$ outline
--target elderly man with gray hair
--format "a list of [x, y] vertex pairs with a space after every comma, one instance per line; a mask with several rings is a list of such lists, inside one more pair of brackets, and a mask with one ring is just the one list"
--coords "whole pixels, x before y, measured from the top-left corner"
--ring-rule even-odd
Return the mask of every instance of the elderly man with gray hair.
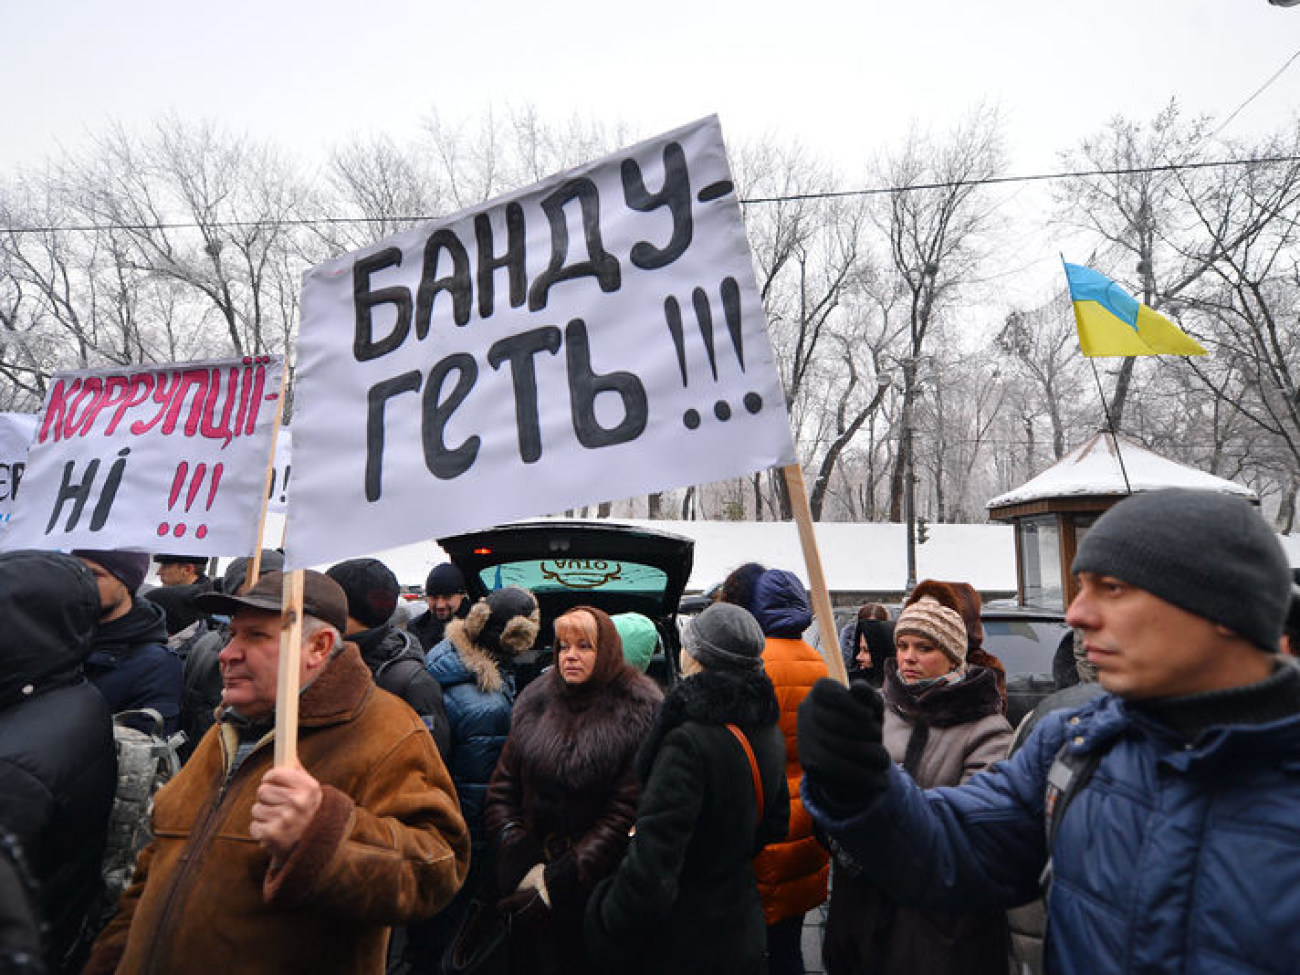
[[205, 737], [184, 769], [155, 797], [154, 840], [141, 855], [134, 880], [119, 902], [118, 913], [96, 943], [88, 973], [164, 971], [178, 975], [211, 971], [382, 973], [389, 927], [432, 916], [454, 897], [468, 869], [469, 839], [449, 776], [423, 722], [404, 702], [377, 688], [356, 646], [342, 641], [347, 622], [347, 598], [337, 583], [318, 572], [304, 572], [297, 764], [272, 766], [280, 659], [282, 574], [268, 573], [243, 595], [209, 593], [200, 599], [204, 611], [231, 615], [230, 639], [219, 655], [224, 691], [216, 729]]

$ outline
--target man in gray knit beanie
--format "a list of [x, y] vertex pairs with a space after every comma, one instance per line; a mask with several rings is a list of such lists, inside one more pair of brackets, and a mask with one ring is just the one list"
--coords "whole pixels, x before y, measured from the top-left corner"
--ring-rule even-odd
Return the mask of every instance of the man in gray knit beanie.
[[1104, 514], [1084, 537], [1072, 566], [1081, 588], [1066, 617], [1083, 634], [1088, 660], [1097, 666], [1101, 685], [1108, 691], [1139, 700], [1221, 689], [1264, 679], [1274, 667], [1269, 654], [1276, 654], [1290, 595], [1290, 571], [1279, 541], [1251, 504], [1238, 497], [1209, 491], [1171, 489], [1129, 496]]
[[1106, 692], [1081, 706], [1044, 715], [1018, 751], [957, 787], [922, 791], [890, 762], [881, 742], [882, 705], [868, 686], [819, 682], [800, 708], [799, 743], [804, 807], [834, 848], [861, 865], [901, 903], [986, 910], [1023, 904], [1047, 878], [1045, 969], [1061, 973], [1230, 971], [1260, 973], [1291, 969], [1300, 949], [1300, 827], [1300, 668], [1276, 654], [1292, 580], [1277, 536], [1248, 502], [1226, 494], [1174, 489], [1126, 497], [1098, 519], [1080, 544], [1073, 566], [1080, 588], [1067, 613]]

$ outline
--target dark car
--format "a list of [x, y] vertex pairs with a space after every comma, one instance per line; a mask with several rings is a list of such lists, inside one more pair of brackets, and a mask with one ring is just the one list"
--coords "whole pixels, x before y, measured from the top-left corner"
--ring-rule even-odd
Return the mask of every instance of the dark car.
[[1063, 612], [1017, 606], [1002, 607], [985, 605], [980, 614], [985, 633], [984, 648], [998, 658], [1005, 667], [1007, 676], [1008, 719], [1013, 727], [1044, 697], [1061, 687], [1077, 682], [1072, 651], [1073, 631], [1065, 622]]
[[660, 641], [647, 673], [667, 688], [677, 677], [679, 640], [675, 614], [693, 566], [694, 540], [668, 532], [610, 522], [549, 520], [520, 522], [439, 539], [439, 543], [464, 574], [469, 598], [476, 601], [491, 591], [509, 585], [524, 586], [536, 595], [543, 620], [534, 649], [517, 662], [520, 687], [551, 662], [554, 619], [576, 605], [590, 605], [612, 614], [637, 611], [654, 622]]

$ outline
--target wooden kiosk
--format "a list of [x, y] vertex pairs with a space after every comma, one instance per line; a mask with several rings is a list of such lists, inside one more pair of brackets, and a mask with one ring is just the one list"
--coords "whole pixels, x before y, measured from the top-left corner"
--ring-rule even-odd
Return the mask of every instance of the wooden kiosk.
[[1070, 570], [1080, 540], [1103, 512], [1128, 494], [1170, 487], [1183, 487], [1237, 494], [1258, 505], [1258, 495], [1239, 484], [1164, 458], [1122, 437], [1103, 430], [1022, 486], [990, 500], [987, 505], [990, 519], [1012, 523], [1015, 528], [1018, 602], [1027, 607], [1063, 611], [1078, 591]]

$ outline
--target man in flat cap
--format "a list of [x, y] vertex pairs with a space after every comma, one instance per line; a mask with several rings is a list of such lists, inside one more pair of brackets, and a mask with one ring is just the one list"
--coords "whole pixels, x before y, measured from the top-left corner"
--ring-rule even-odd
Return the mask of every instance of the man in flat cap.
[[156, 603], [165, 610], [168, 637], [172, 637], [193, 626], [202, 617], [195, 604], [198, 596], [213, 589], [215, 583], [206, 573], [208, 557], [164, 553], [154, 555], [153, 560], [157, 565], [157, 574], [161, 585], [144, 593], [144, 597]]
[[200, 598], [200, 610], [231, 615], [230, 640], [219, 655], [224, 692], [217, 725], [206, 734], [188, 763], [155, 797], [154, 840], [141, 855], [132, 885], [119, 901], [118, 914], [97, 940], [87, 973], [163, 971], [177, 975], [218, 971], [383, 973], [389, 927], [433, 916], [458, 892], [468, 867], [469, 839], [450, 779], [425, 725], [409, 707], [375, 685], [356, 645], [342, 642], [348, 614], [346, 596], [336, 582], [317, 572], [304, 574], [304, 616], [301, 640], [298, 765], [272, 766], [281, 630], [282, 573], [268, 573], [243, 595], [210, 593]]

